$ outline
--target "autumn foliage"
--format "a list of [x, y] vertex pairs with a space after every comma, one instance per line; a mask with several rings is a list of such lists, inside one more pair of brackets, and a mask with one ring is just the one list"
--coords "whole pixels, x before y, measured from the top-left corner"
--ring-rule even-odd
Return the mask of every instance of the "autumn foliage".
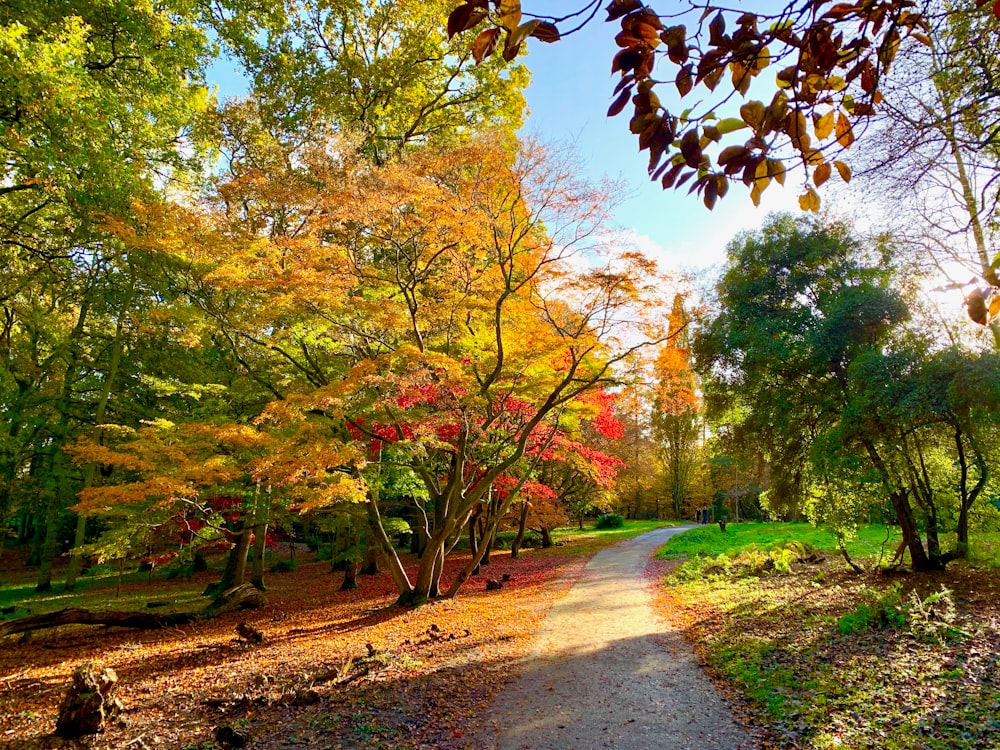
[[[113, 447], [80, 444], [77, 458], [119, 468], [116, 479], [86, 492], [78, 508], [85, 513], [139, 504], [171, 516], [184, 506], [204, 507], [203, 497], [228, 493], [245, 498], [243, 516], [261, 533], [269, 513], [347, 514], [360, 537], [383, 553], [404, 602], [456, 594], [480, 560], [475, 558], [443, 589], [444, 556], [474, 519], [489, 540], [519, 497], [529, 503], [555, 502], [567, 487], [547, 485], [543, 466], [557, 462], [596, 491], [607, 491], [620, 464], [589, 444], [586, 435], [621, 436], [609, 389], [637, 351], [659, 337], [653, 267], [638, 254], [603, 261], [595, 238], [604, 222], [610, 195], [578, 181], [571, 167], [536, 145], [517, 149], [486, 137], [443, 149], [425, 148], [378, 168], [357, 156], [348, 140], [334, 138], [302, 149], [300, 169], [270, 174], [253, 167], [219, 184], [215, 197], [197, 208], [150, 209], [142, 232], [119, 227], [123, 241], [187, 266], [204, 325], [217, 329], [244, 377], [261, 386], [268, 402], [247, 423], [159, 423], [120, 437]], [[408, 517], [426, 544], [415, 575], [402, 567], [384, 523], [386, 515]]]

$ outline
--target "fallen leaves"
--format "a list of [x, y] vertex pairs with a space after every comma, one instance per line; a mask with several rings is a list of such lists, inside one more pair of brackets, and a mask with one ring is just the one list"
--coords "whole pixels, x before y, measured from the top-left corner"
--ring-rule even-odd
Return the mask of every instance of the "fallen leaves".
[[842, 635], [836, 621], [869, 597], [878, 596], [892, 582], [880, 577], [861, 578], [844, 572], [839, 562], [829, 561], [788, 576], [687, 583], [657, 590], [657, 607], [665, 617], [684, 632], [725, 689], [753, 702], [753, 716], [770, 730], [773, 747], [918, 747], [932, 749], [996, 746], [1000, 739], [1000, 679], [996, 668], [1000, 662], [1000, 611], [991, 592], [996, 585], [996, 573], [954, 566], [945, 574], [906, 577], [903, 589], [918, 588], [922, 597], [945, 584], [956, 591], [961, 628], [969, 635], [940, 643], [924, 640], [902, 627]]
[[[296, 571], [269, 576], [268, 605], [253, 613], [235, 613], [177, 629], [149, 632], [72, 627], [33, 636], [28, 642], [0, 650], [0, 742], [26, 748], [40, 747], [54, 726], [56, 708], [74, 667], [94, 659], [114, 668], [121, 677], [124, 721], [100, 736], [97, 748], [134, 748], [138, 737], [151, 747], [213, 747], [217, 728], [228, 725], [250, 733], [255, 749], [317, 743], [330, 747], [466, 747], [481, 710], [511, 674], [510, 662], [526, 649], [530, 636], [554, 598], [567, 590], [586, 562], [587, 557], [525, 554], [516, 560], [497, 552], [481, 578], [472, 579], [463, 597], [410, 610], [391, 607], [396, 592], [388, 575], [362, 577], [359, 591], [338, 592], [339, 580], [324, 563], [303, 565]], [[148, 587], [149, 599], [169, 598], [178, 584], [164, 582]], [[445, 580], [467, 561], [466, 555], [448, 559]], [[486, 577], [501, 579], [508, 576], [501, 590], [485, 593]], [[209, 577], [189, 584], [203, 588]], [[259, 643], [248, 628], [262, 635]]]

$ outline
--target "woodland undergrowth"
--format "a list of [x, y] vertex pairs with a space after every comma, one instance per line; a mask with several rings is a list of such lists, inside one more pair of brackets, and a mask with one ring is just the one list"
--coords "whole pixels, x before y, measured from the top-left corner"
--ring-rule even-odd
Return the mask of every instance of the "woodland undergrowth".
[[681, 566], [658, 560], [651, 564], [661, 573], [671, 572], [657, 592], [657, 608], [666, 619], [681, 627], [722, 689], [748, 705], [751, 718], [769, 732], [769, 747], [810, 749], [875, 747], [901, 750], [1000, 747], [1000, 616], [996, 602], [997, 572], [952, 565], [946, 573], [917, 575], [851, 574], [837, 557], [784, 564], [790, 557], [781, 550], [776, 564], [763, 562], [769, 555], [758, 550], [749, 556], [705, 560]]

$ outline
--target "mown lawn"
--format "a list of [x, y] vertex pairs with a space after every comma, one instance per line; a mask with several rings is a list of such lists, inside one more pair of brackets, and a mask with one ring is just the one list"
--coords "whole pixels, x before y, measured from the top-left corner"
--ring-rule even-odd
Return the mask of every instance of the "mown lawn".
[[[704, 525], [674, 537], [659, 551], [657, 556], [663, 559], [707, 555], [732, 554], [752, 544], [762, 549], [782, 546], [792, 541], [798, 541], [812, 548], [833, 553], [837, 547], [835, 534], [826, 528], [813, 526], [807, 523], [729, 523], [723, 533], [717, 524]], [[891, 558], [900, 538], [898, 528], [878, 525], [868, 525], [860, 528], [856, 536], [847, 540], [846, 545], [850, 556], [877, 556], [881, 553]]]
[[[996, 605], [1000, 579], [996, 571], [953, 562], [945, 573], [929, 575], [877, 574], [856, 575], [848, 571], [841, 557], [828, 552], [812, 563], [793, 562], [790, 573], [747, 574], [747, 566], [696, 565], [677, 571], [679, 555], [735, 555], [742, 547], [773, 548], [794, 540], [824, 551], [836, 546], [832, 535], [804, 524], [741, 524], [721, 533], [717, 526], [700, 528], [673, 538], [658, 556], [673, 560], [674, 576], [667, 578], [657, 600], [664, 617], [678, 622], [723, 686], [747, 699], [753, 716], [770, 731], [773, 748], [883, 748], [943, 750], [947, 748], [1000, 748], [1000, 608]], [[849, 547], [854, 557], [877, 553], [886, 532], [883, 526], [865, 529]], [[887, 553], [891, 556], [897, 542], [890, 540]], [[930, 602], [945, 589], [949, 591], [938, 602]], [[873, 558], [862, 561], [874, 571]]]
[[551, 554], [590, 554], [620, 541], [640, 535], [659, 528], [681, 525], [681, 522], [657, 520], [646, 521], [642, 520], [626, 520], [623, 527], [607, 529], [598, 529], [589, 524], [582, 530], [575, 526], [556, 529], [553, 533], [553, 541], [557, 546], [540, 552]]

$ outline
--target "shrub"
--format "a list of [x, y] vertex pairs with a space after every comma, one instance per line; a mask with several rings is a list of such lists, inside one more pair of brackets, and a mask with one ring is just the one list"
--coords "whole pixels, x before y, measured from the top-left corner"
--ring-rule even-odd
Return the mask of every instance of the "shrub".
[[958, 615], [951, 590], [943, 585], [940, 591], [929, 595], [922, 600], [916, 591], [912, 591], [906, 605], [906, 613], [911, 631], [922, 638], [940, 643], [965, 634], [957, 625]]
[[273, 563], [269, 568], [270, 572], [275, 573], [288, 572], [296, 570], [298, 566], [297, 562], [292, 559], [282, 559]]
[[624, 518], [621, 514], [609, 513], [601, 516], [596, 520], [595, 527], [597, 529], [612, 529], [624, 526]]
[[901, 585], [897, 582], [870, 601], [859, 604], [856, 609], [841, 616], [838, 621], [838, 630], [845, 635], [859, 633], [872, 629], [900, 628], [907, 622], [900, 592]]

